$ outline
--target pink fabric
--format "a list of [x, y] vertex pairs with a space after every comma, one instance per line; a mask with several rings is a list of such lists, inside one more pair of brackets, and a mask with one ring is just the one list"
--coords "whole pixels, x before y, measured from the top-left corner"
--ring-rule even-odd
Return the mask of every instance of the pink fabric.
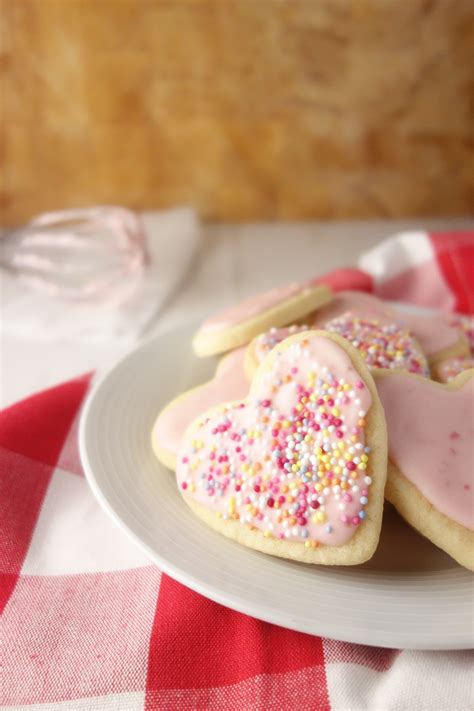
[[[0, 417], [0, 597], [3, 604], [2, 637], [5, 661], [1, 689], [1, 704], [15, 708], [44, 703], [48, 709], [285, 709], [297, 708], [342, 711], [349, 709], [470, 709], [472, 655], [468, 652], [414, 652], [373, 648], [301, 634], [259, 621], [216, 604], [160, 573], [109, 520], [92, 496], [83, 477], [77, 450], [77, 419], [89, 385], [88, 375], [34, 396], [5, 410]], [[424, 236], [426, 264], [422, 265], [415, 253], [416, 267], [407, 266], [393, 279], [393, 260], [397, 258], [397, 237], [391, 247], [391, 296], [399, 300], [422, 299], [425, 305], [455, 304], [460, 311], [473, 312], [472, 259], [474, 235]], [[339, 289], [359, 288], [384, 293], [383, 271], [340, 270], [321, 279]], [[407, 264], [407, 240], [403, 241], [403, 261]]]

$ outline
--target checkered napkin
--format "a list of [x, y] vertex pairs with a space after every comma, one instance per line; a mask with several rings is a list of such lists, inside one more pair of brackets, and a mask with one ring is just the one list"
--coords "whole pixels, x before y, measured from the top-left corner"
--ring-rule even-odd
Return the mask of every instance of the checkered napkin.
[[[96, 503], [84, 479], [77, 450], [77, 418], [91, 379], [86, 375], [23, 401], [2, 412], [0, 436], [0, 604], [2, 609], [3, 675], [0, 692], [2, 708], [86, 709], [282, 709], [375, 710], [396, 709], [458, 710], [473, 708], [470, 652], [416, 652], [373, 648], [310, 636], [261, 622], [208, 600], [161, 573], [111, 522]], [[325, 277], [333, 287], [371, 290], [384, 297], [408, 300], [427, 306], [473, 313], [474, 234], [438, 234], [414, 233], [392, 238], [361, 258], [360, 270], [341, 270]]]

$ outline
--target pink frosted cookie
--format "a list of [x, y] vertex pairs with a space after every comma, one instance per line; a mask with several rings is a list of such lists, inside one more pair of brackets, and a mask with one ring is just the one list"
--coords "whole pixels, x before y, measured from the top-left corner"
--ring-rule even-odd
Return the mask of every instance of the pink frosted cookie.
[[437, 379], [441, 382], [450, 382], [461, 373], [467, 370], [474, 369], [474, 356], [463, 356], [465, 357], [451, 358], [443, 361], [437, 365], [435, 374]]
[[[353, 344], [359, 351], [370, 368], [393, 368], [404, 369], [424, 376], [429, 378], [429, 369], [427, 361], [419, 345], [409, 332], [396, 324], [376, 317], [366, 318], [359, 317], [348, 312], [324, 324], [324, 330], [339, 334]], [[288, 328], [272, 329], [256, 337], [248, 346], [245, 357], [245, 371], [248, 377], [252, 377], [258, 365], [269, 351], [291, 333], [301, 332], [310, 328], [305, 325], [294, 325]]]
[[349, 312], [326, 323], [325, 330], [341, 335], [357, 348], [370, 368], [403, 369], [429, 378], [429, 369], [427, 361], [419, 345], [409, 332], [395, 323], [373, 318], [358, 317]]
[[186, 432], [179, 451], [176, 472], [178, 485], [186, 501], [193, 511], [211, 527], [243, 544], [266, 553], [310, 563], [333, 564], [357, 564], [369, 559], [377, 546], [381, 522], [386, 471], [386, 430], [383, 412], [372, 377], [359, 353], [345, 340], [336, 335], [318, 331], [309, 331], [289, 337], [275, 347], [263, 362], [255, 375], [248, 398], [211, 409], [195, 421]]
[[244, 373], [243, 365], [245, 348], [240, 348], [224, 356], [219, 363], [213, 379], [206, 383], [181, 394], [173, 400], [161, 411], [156, 420], [152, 432], [152, 445], [157, 458], [168, 468], [174, 470], [176, 466], [176, 456], [183, 434], [190, 423], [203, 412], [214, 406], [229, 400], [242, 398], [248, 393], [249, 383]]
[[474, 482], [473, 475], [474, 453], [474, 372], [464, 373], [449, 384], [442, 384], [410, 374], [391, 371], [377, 371], [375, 375], [376, 383], [387, 421], [389, 461], [386, 497], [412, 526], [455, 559], [458, 563], [472, 570], [474, 566]]
[[272, 327], [280, 327], [297, 321], [306, 315], [331, 301], [332, 293], [326, 285], [316, 285], [309, 281], [301, 283], [293, 283], [252, 297], [236, 306], [221, 312], [204, 322], [195, 335], [193, 341], [194, 350], [199, 357], [227, 351], [247, 343], [258, 334]]

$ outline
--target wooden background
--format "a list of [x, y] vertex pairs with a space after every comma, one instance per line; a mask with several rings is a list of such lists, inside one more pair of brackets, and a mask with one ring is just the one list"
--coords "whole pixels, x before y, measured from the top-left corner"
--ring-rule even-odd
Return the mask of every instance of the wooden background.
[[44, 209], [109, 202], [139, 207], [158, 207], [184, 203], [193, 204], [204, 218], [223, 220], [288, 219], [467, 214], [474, 207], [473, 116], [474, 68], [474, 0], [93, 0], [2, 0], [1, 95], [1, 222], [14, 224]]

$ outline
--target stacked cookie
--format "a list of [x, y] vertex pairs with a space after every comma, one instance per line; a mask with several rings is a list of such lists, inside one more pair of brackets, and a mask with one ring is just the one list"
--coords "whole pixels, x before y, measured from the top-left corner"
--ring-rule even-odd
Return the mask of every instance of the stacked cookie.
[[261, 294], [207, 320], [194, 336], [193, 345], [197, 356], [223, 355], [212, 380], [176, 397], [158, 416], [152, 432], [152, 445], [158, 459], [176, 472], [177, 484], [184, 498], [195, 514], [217, 531], [259, 551], [308, 563], [348, 565], [363, 563], [373, 555], [380, 536], [384, 497], [392, 503], [406, 521], [464, 566], [474, 570], [473, 527], [474, 403], [473, 318], [449, 316], [423, 317], [410, 315], [371, 295], [359, 292], [332, 293], [327, 287], [306, 281]]

